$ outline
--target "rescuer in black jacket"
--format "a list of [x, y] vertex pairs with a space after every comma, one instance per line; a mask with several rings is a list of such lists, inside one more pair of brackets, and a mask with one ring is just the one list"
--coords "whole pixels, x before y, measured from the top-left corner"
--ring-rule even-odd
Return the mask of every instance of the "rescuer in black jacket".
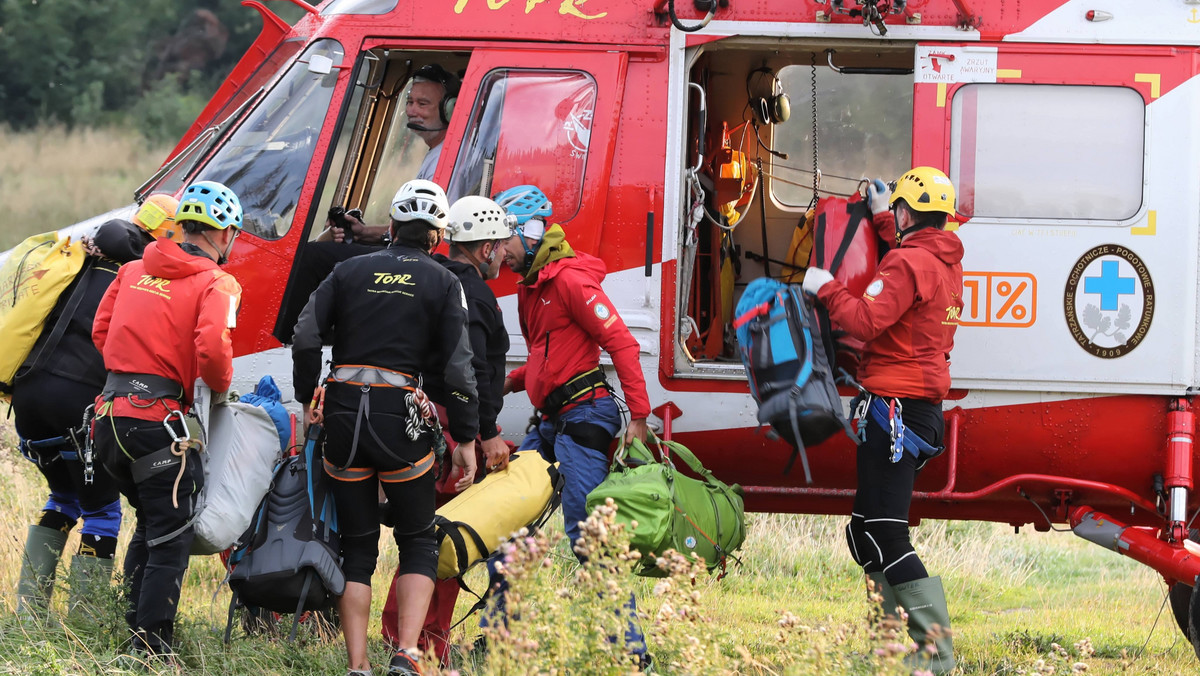
[[468, 332], [474, 357], [473, 362], [479, 400], [479, 442], [488, 462], [489, 469], [501, 469], [507, 466], [509, 450], [499, 435], [497, 418], [503, 405], [503, 385], [506, 372], [506, 356], [510, 346], [508, 335], [496, 296], [485, 281], [497, 278], [503, 258], [501, 244], [511, 236], [511, 230], [505, 223], [505, 211], [490, 199], [480, 196], [466, 196], [456, 201], [449, 211], [449, 224], [446, 237], [450, 245], [450, 257], [435, 254], [433, 258], [456, 275], [463, 287], [468, 307]]
[[381, 486], [394, 510], [394, 534], [399, 550], [399, 651], [392, 660], [392, 673], [416, 673], [418, 636], [436, 580], [438, 549], [434, 537], [435, 442], [441, 437], [432, 406], [420, 386], [425, 378], [443, 384], [451, 438], [458, 442], [452, 462], [464, 470], [457, 489], [471, 485], [475, 471], [475, 438], [478, 432], [478, 407], [464, 293], [456, 276], [433, 260], [429, 254], [440, 242], [447, 223], [447, 204], [443, 189], [428, 181], [413, 180], [400, 188], [391, 206], [393, 244], [387, 249], [341, 262], [311, 296], [296, 325], [292, 350], [297, 401], [311, 402], [320, 373], [322, 344], [332, 344], [334, 365], [324, 391], [324, 433], [322, 442], [325, 471], [331, 477], [340, 530], [346, 589], [338, 605], [351, 671], [369, 670], [366, 635], [371, 599], [370, 583], [378, 555], [379, 522], [377, 486]]

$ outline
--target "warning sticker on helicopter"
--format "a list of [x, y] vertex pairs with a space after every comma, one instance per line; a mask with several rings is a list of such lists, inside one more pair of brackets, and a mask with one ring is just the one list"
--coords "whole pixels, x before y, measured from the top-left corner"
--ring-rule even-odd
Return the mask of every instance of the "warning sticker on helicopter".
[[1064, 297], [1064, 309], [1069, 330], [1077, 344], [1094, 356], [1107, 359], [1123, 357], [1143, 342], [1151, 325], [1155, 302], [1153, 282], [1145, 262], [1128, 248], [1114, 244], [1105, 244], [1093, 248], [1078, 259], [1068, 275]]
[[972, 46], [964, 47], [918, 46], [916, 50], [916, 70], [914, 77], [916, 83], [970, 83], [981, 82], [994, 83], [997, 79], [997, 48]]

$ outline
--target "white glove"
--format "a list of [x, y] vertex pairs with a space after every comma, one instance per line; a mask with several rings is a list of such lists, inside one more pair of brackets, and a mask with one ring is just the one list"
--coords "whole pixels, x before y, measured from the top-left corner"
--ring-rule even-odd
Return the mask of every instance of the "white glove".
[[816, 296], [821, 288], [826, 284], [834, 280], [833, 276], [829, 271], [819, 268], [809, 267], [806, 272], [802, 285], [803, 292]]
[[891, 191], [883, 181], [879, 179], [875, 179], [867, 184], [866, 190], [869, 207], [873, 215], [876, 215], [888, 211], [890, 206], [889, 201], [891, 195]]

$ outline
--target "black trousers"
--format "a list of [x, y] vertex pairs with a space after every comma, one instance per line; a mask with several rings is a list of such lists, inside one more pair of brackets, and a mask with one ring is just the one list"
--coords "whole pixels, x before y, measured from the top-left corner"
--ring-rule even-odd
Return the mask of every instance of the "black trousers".
[[[126, 582], [129, 586], [129, 609], [126, 615], [127, 624], [135, 633], [135, 647], [153, 653], [171, 653], [174, 622], [194, 534], [192, 526], [183, 527], [192, 519], [197, 497], [205, 482], [200, 456], [194, 451], [189, 452], [181, 474], [178, 466], [149, 476], [140, 482], [134, 482], [130, 469], [133, 461], [169, 446], [172, 440], [162, 422], [120, 417], [105, 417], [96, 420], [95, 441], [101, 460], [135, 511], [136, 527], [126, 555], [124, 570]], [[182, 533], [165, 541], [151, 546], [150, 542], [182, 528]], [[181, 423], [173, 421], [177, 432], [182, 432]]]
[[[382, 486], [394, 522], [392, 531], [400, 553], [399, 574], [421, 574], [436, 581], [438, 552], [433, 523], [436, 506], [437, 467], [415, 480], [393, 483], [372, 477], [354, 482], [333, 478], [331, 483], [341, 534], [344, 573], [347, 580], [369, 585], [377, 563], [380, 526], [378, 489]], [[358, 386], [331, 383], [326, 391], [324, 437], [322, 443], [324, 457], [339, 468], [349, 462], [352, 467], [386, 472], [405, 468], [428, 455], [433, 447], [427, 435], [414, 443], [406, 433], [407, 412], [404, 403], [405, 391], [391, 388], [370, 389], [370, 414], [360, 421], [357, 448], [351, 453], [362, 393]]]
[[[71, 443], [59, 447], [36, 450], [38, 468], [47, 482], [51, 494], [43, 511], [54, 511], [72, 521], [82, 516], [85, 521], [81, 533], [86, 536], [116, 538], [120, 525], [120, 507], [118, 489], [100, 463], [95, 464], [92, 484], [84, 483], [84, 464], [77, 460], [67, 460], [59, 456], [60, 451], [76, 451]], [[84, 411], [94, 400], [99, 391], [98, 387], [38, 370], [19, 380], [13, 394], [12, 409], [17, 432], [22, 440], [38, 441], [67, 435], [67, 431], [80, 426]]]
[[[857, 447], [857, 487], [851, 521], [847, 529], [847, 539], [852, 555], [867, 573], [883, 572], [891, 586], [925, 577], [929, 574], [911, 545], [908, 523], [914, 482], [929, 456], [916, 457], [905, 451], [898, 462], [891, 463], [892, 444], [890, 432], [871, 419], [867, 426], [866, 440]], [[902, 419], [908, 434], [917, 434], [932, 446], [940, 447], [943, 439], [944, 420], [940, 405], [916, 399], [901, 399]]]

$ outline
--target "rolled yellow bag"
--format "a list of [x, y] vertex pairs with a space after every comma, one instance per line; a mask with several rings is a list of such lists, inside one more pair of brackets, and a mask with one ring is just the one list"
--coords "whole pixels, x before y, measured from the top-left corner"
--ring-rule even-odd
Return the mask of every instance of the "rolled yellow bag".
[[81, 243], [68, 237], [60, 239], [54, 232], [29, 237], [11, 251], [0, 269], [0, 339], [5, 349], [0, 352], [0, 393], [10, 395], [17, 372], [28, 357], [43, 329], [47, 318], [57, 303], [61, 294], [71, 283], [82, 269], [86, 256]]
[[538, 522], [556, 508], [561, 485], [557, 465], [549, 463], [534, 449], [513, 454], [506, 470], [491, 473], [480, 482], [470, 487], [437, 510], [435, 524], [440, 550], [437, 577], [444, 579], [457, 577], [475, 564], [485, 560], [514, 532]]

